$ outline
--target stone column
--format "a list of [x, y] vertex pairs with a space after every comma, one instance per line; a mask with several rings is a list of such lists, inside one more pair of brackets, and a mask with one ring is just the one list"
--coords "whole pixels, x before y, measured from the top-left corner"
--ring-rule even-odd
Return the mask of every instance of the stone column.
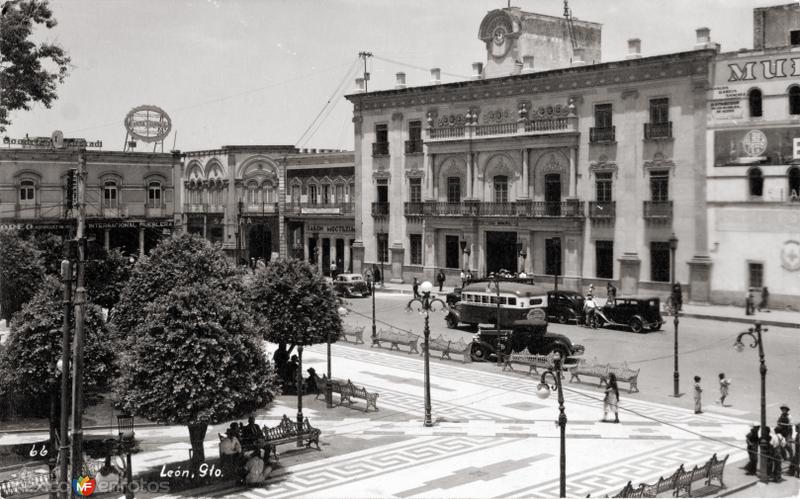
[[325, 269], [324, 270], [322, 266], [323, 258], [323, 240], [328, 238], [319, 238], [317, 241], [317, 266], [323, 274]]
[[337, 262], [337, 256], [338, 258], [336, 247], [336, 239], [332, 238], [331, 237], [330, 254], [330, 263], [336, 264]]
[[429, 228], [425, 222], [423, 225], [423, 249], [424, 253], [423, 258], [424, 273], [422, 281], [427, 280], [433, 281], [434, 274], [436, 266], [435, 253], [437, 230]]
[[203, 238], [206, 239], [207, 239], [207, 227], [208, 217], [207, 215], [203, 215]]
[[138, 229], [139, 251], [139, 256], [141, 257], [145, 255], [145, 228], [141, 225]]
[[468, 151], [467, 156], [467, 163], [466, 161], [467, 169], [467, 197], [472, 199], [473, 195], [473, 162], [474, 154]]
[[350, 267], [351, 252], [350, 251], [350, 242], [353, 240], [345, 238], [343, 265], [344, 271], [346, 274]]
[[308, 235], [304, 233], [303, 242], [303, 257], [305, 262], [309, 262], [310, 252], [310, 247]]
[[[619, 240], [623, 255], [619, 258], [620, 266], [620, 294], [637, 294], [641, 269], [641, 261], [638, 255], [638, 251], [641, 245], [640, 241], [643, 237], [644, 223], [642, 216], [642, 192], [637, 191], [637, 183], [641, 174], [641, 157], [637, 156], [638, 148], [629, 148], [625, 157], [618, 157], [617, 164], [630, 164], [633, 168], [620, 168], [618, 172], [618, 187], [615, 191], [627, 193], [616, 197], [616, 218], [614, 232], [615, 248]], [[637, 115], [638, 89], [622, 91], [622, 99], [623, 121], [617, 125], [619, 136], [626, 137], [640, 137], [642, 132], [642, 124], [631, 118]]]
[[425, 166], [425, 174], [424, 178], [425, 182], [425, 200], [430, 200], [434, 199], [433, 182], [433, 174], [435, 158], [435, 154], [427, 154], [425, 158], [426, 165]]
[[362, 272], [367, 269], [363, 268], [364, 257], [364, 253], [365, 249], [362, 241], [356, 240], [352, 247], [353, 273], [364, 273]]
[[580, 291], [580, 269], [581, 265], [580, 250], [581, 246], [580, 235], [576, 234], [563, 234], [564, 243], [563, 248], [564, 266], [563, 273], [564, 271], [563, 284], [564, 288], [576, 291]]
[[390, 248], [390, 266], [392, 274], [391, 278], [389, 280], [393, 283], [400, 284], [404, 282], [403, 273], [404, 249], [401, 243], [394, 243]]
[[108, 229], [104, 229], [104, 248], [107, 252], [110, 248], [110, 230]]
[[577, 149], [574, 147], [569, 147], [569, 166], [570, 170], [569, 193], [569, 198], [573, 199], [576, 198], [577, 184]]
[[522, 149], [521, 153], [522, 155], [522, 193], [519, 197], [526, 199], [530, 198], [529, 187], [529, 163], [529, 155], [527, 149]]

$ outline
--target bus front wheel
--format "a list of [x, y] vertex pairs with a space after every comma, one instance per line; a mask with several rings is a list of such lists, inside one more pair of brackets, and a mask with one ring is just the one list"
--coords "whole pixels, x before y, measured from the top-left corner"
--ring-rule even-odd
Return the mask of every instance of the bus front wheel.
[[451, 314], [449, 314], [446, 318], [446, 323], [448, 328], [453, 329], [457, 328], [459, 323], [459, 321]]
[[482, 345], [478, 343], [473, 343], [471, 349], [471, 356], [473, 361], [484, 361], [487, 359], [488, 353], [487, 349]]

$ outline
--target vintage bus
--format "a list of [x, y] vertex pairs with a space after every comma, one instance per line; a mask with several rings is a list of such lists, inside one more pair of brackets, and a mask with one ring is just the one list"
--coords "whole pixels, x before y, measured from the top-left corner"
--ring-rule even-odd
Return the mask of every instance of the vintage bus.
[[446, 317], [446, 321], [449, 328], [456, 328], [460, 324], [465, 323], [476, 329], [479, 324], [496, 325], [499, 305], [500, 328], [511, 327], [514, 321], [527, 318], [529, 313], [534, 309], [542, 309], [543, 313], [547, 306], [547, 290], [541, 286], [534, 284], [530, 281], [514, 280], [500, 280], [498, 284], [494, 280], [468, 283], [461, 291], [460, 301], [449, 307], [449, 311]]

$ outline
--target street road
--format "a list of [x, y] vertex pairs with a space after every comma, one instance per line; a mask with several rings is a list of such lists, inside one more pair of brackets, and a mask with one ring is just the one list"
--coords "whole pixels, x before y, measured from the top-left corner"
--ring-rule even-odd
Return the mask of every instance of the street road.
[[[639, 379], [640, 393], [627, 396], [682, 408], [691, 408], [693, 404], [693, 377], [698, 374], [702, 379], [704, 409], [756, 421], [760, 420], [760, 384], [758, 350], [747, 347], [739, 353], [732, 347], [737, 333], [748, 329], [744, 324], [688, 318], [679, 318], [679, 366], [681, 398], [673, 399], [674, 343], [673, 317], [664, 317], [667, 321], [660, 331], [636, 335], [628, 330], [603, 328], [595, 330], [574, 325], [549, 324], [549, 330], [567, 335], [573, 342], [586, 346], [584, 357], [604, 363], [626, 361], [631, 368], [641, 368]], [[763, 334], [767, 367], [767, 423], [773, 426], [780, 413], [779, 405], [789, 404], [795, 414], [800, 415], [800, 330], [770, 326]], [[375, 294], [377, 329], [389, 325], [411, 331], [422, 336], [424, 320], [417, 312], [404, 312], [411, 295], [379, 293]], [[364, 327], [365, 342], [371, 332], [372, 302], [370, 298], [349, 299], [351, 312], [344, 322]], [[431, 339], [441, 335], [446, 338], [470, 340], [473, 334], [466, 325], [456, 330], [446, 328], [443, 312], [435, 312], [430, 315]], [[714, 403], [719, 397], [718, 375], [722, 371], [732, 382], [725, 408]], [[484, 369], [497, 367], [484, 365], [475, 368]]]

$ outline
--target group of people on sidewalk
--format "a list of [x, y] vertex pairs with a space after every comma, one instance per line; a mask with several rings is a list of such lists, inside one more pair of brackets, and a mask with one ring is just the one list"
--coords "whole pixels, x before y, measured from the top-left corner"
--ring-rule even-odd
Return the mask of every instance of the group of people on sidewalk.
[[769, 312], [769, 289], [765, 286], [761, 288], [761, 299], [757, 307], [755, 303], [754, 292], [754, 288], [749, 288], [745, 297], [745, 315], [754, 315], [756, 310], [760, 312], [763, 311]]
[[266, 482], [274, 468], [270, 462], [271, 447], [268, 443], [260, 447], [259, 443], [264, 439], [264, 431], [255, 422], [255, 418], [250, 416], [247, 426], [237, 422], [231, 423], [230, 427], [226, 430], [225, 435], [219, 434], [220, 441], [219, 446], [220, 463], [225, 477], [235, 478], [239, 484], [256, 485]]
[[[791, 409], [785, 404], [780, 407], [781, 413], [774, 428], [766, 427], [766, 434], [768, 439], [767, 460], [767, 470], [768, 478], [772, 481], [779, 482], [783, 480], [783, 462], [789, 462], [788, 473], [789, 477], [800, 477], [800, 424], [793, 425], [789, 413]], [[761, 426], [757, 423], [753, 423], [750, 431], [746, 437], [748, 455], [749, 459], [745, 469], [747, 475], [755, 475], [758, 471], [758, 457], [760, 452]]]

